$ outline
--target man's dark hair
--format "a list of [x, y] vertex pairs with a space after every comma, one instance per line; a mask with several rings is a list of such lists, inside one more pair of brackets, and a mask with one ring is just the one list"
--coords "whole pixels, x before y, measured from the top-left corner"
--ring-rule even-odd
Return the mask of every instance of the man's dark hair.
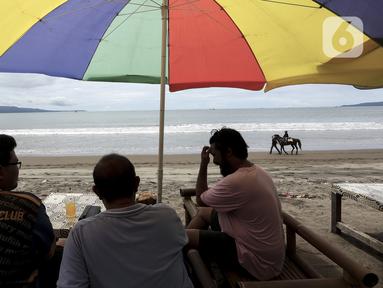
[[248, 146], [242, 136], [239, 132], [233, 129], [225, 127], [219, 130], [212, 130], [212, 136], [210, 139], [209, 143], [212, 144], [214, 143], [216, 149], [224, 153], [230, 148], [232, 151], [234, 156], [238, 158], [243, 160], [247, 159], [248, 155], [248, 151], [247, 150]]
[[11, 136], [3, 134], [0, 134], [0, 165], [5, 165], [9, 163], [11, 155], [10, 154], [15, 148], [17, 145], [15, 139]]
[[136, 175], [134, 166], [126, 157], [116, 154], [110, 154], [104, 156], [99, 160], [94, 169], [93, 174], [94, 183], [97, 189], [100, 198], [109, 201], [122, 198], [132, 197], [136, 191]]

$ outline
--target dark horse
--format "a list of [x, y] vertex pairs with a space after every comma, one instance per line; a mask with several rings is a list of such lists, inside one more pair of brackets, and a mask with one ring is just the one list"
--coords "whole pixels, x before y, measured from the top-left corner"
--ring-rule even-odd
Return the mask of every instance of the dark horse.
[[[270, 155], [272, 153], [272, 149], [275, 147], [279, 154], [281, 154], [283, 150], [286, 154], [289, 154], [285, 151], [284, 146], [289, 145], [293, 146], [292, 147], [291, 153], [292, 155], [295, 148], [296, 150], [296, 154], [298, 154], [298, 145], [301, 150], [302, 150], [301, 146], [301, 142], [300, 139], [296, 138], [288, 138], [288, 141], [287, 139], [282, 137], [277, 134], [276, 134], [272, 136], [272, 143], [270, 151]], [[281, 150], [278, 149], [277, 144], [277, 143], [281, 146]]]

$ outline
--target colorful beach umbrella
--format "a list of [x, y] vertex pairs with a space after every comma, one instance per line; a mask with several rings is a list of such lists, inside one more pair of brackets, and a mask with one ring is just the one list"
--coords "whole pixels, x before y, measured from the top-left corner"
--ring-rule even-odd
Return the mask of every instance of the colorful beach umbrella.
[[[152, 0], [38, 0], [34, 1], [0, 0], [0, 72], [31, 73], [40, 73], [53, 76], [94, 81], [112, 81], [142, 83], [161, 83], [161, 111], [164, 112], [164, 85], [168, 83], [170, 91], [207, 87], [233, 87], [254, 90], [269, 89], [289, 85], [311, 83], [327, 83], [348, 84], [363, 88], [374, 88], [383, 87], [383, 1], [373, 0], [210, 0], [166, 0], [162, 3]], [[162, 189], [163, 112], [160, 127], [159, 191]]]

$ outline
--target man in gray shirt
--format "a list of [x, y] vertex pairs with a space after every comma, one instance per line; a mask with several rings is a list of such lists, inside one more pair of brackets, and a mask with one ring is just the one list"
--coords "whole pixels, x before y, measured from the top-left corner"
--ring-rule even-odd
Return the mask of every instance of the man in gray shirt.
[[173, 209], [164, 204], [147, 205], [135, 202], [135, 195], [139, 186], [140, 178], [136, 176], [134, 166], [127, 158], [116, 154], [111, 154], [103, 157], [96, 165], [93, 172], [94, 183], [93, 190], [104, 203], [106, 210], [98, 215], [79, 221], [71, 231], [65, 244], [64, 253], [58, 283], [58, 288], [90, 287], [95, 288], [144, 287], [193, 287], [184, 264], [182, 251], [187, 242], [187, 238], [181, 222]]

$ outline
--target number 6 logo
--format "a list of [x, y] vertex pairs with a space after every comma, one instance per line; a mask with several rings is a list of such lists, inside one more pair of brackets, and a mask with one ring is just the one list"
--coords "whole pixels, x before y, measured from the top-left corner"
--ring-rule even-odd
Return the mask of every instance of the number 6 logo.
[[363, 24], [360, 18], [356, 17], [329, 17], [325, 19], [323, 25], [322, 38], [323, 40], [322, 45], [323, 51], [325, 55], [331, 58], [355, 58], [361, 55], [363, 51]]

